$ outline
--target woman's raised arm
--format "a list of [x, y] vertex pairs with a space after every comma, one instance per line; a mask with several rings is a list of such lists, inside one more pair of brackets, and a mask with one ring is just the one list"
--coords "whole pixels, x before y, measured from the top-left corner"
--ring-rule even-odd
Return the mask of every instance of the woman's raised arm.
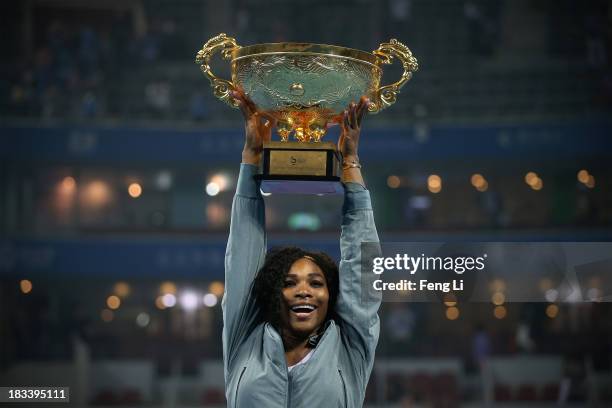
[[232, 362], [241, 343], [257, 325], [259, 312], [252, 292], [253, 282], [257, 272], [264, 262], [266, 251], [265, 211], [264, 202], [254, 177], [259, 172], [259, 164], [263, 150], [263, 142], [270, 139], [272, 120], [263, 118], [256, 110], [254, 105], [240, 91], [232, 95], [239, 101], [239, 105], [245, 120], [245, 142], [237, 187], [232, 206], [230, 230], [225, 257], [225, 291], [222, 303], [224, 327], [223, 332], [223, 349], [226, 374], [232, 369]]
[[[365, 187], [358, 155], [358, 150], [361, 121], [370, 101], [363, 97], [358, 104], [351, 104], [345, 113], [338, 147], [343, 156], [343, 182], [345, 186], [345, 197], [340, 241], [341, 257], [339, 271], [340, 288], [336, 311], [340, 319], [343, 335], [348, 345], [356, 369], [361, 371], [359, 378], [368, 378], [373, 365], [375, 349], [378, 341], [380, 327], [378, 313], [381, 300], [380, 296], [371, 293], [363, 282], [368, 280], [362, 279], [361, 260], [361, 243], [372, 242], [377, 249], [379, 240], [375, 225], [369, 192]], [[365, 383], [361, 385], [365, 390]]]

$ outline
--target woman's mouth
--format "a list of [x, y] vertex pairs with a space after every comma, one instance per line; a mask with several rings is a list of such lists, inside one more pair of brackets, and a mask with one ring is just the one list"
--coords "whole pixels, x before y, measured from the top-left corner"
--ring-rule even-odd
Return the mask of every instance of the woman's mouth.
[[303, 320], [308, 319], [311, 315], [317, 308], [316, 306], [309, 304], [301, 304], [299, 305], [295, 305], [290, 308], [291, 312], [295, 314], [298, 318], [298, 319]]

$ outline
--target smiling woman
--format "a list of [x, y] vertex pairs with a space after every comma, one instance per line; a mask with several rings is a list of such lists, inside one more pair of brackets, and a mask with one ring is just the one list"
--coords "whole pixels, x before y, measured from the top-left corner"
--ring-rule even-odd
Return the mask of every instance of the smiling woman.
[[305, 334], [310, 335], [320, 327], [327, 318], [329, 300], [330, 296], [325, 277], [320, 267], [310, 258], [301, 258], [292, 265], [284, 281], [284, 287], [282, 291], [281, 326], [284, 332], [283, 337], [299, 339]]
[[[329, 305], [325, 305], [327, 310], [333, 312], [338, 292], [338, 268], [333, 260], [324, 253], [313, 253], [294, 247], [286, 247], [270, 250], [267, 255], [265, 263], [260, 270], [254, 282], [254, 292], [259, 305], [264, 312], [267, 320], [277, 327], [281, 325], [283, 308], [302, 302], [297, 302], [291, 298], [311, 299], [314, 294], [326, 293], [329, 300]], [[322, 315], [325, 320], [334, 316]]]
[[[258, 304], [265, 315], [265, 319], [280, 331], [286, 351], [287, 365], [292, 366], [302, 360], [317, 343], [320, 336], [320, 330], [325, 322], [334, 318], [335, 305], [338, 294], [338, 268], [332, 259], [324, 253], [312, 253], [293, 247], [269, 251], [264, 265], [260, 270], [255, 280], [254, 291]], [[306, 347], [299, 346], [306, 338]]]
[[223, 338], [226, 395], [229, 407], [362, 407], [365, 390], [373, 366], [375, 349], [378, 341], [380, 294], [366, 290], [361, 294], [361, 242], [378, 242], [369, 194], [364, 185], [357, 153], [361, 119], [369, 102], [364, 98], [357, 104], [351, 104], [345, 113], [338, 148], [344, 158], [342, 178], [345, 194], [340, 242], [341, 261], [338, 267], [328, 255], [292, 247], [273, 250], [266, 255], [265, 212], [264, 200], [254, 177], [258, 172], [264, 140], [270, 139], [271, 123], [265, 122], [243, 94], [234, 93], [245, 119], [246, 138], [237, 189], [232, 208], [230, 232], [225, 259], [225, 291], [222, 302], [224, 323]]

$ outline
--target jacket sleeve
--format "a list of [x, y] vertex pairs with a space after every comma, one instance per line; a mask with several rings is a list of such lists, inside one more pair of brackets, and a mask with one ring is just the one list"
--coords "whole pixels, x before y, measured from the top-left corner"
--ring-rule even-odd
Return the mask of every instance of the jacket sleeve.
[[369, 191], [359, 184], [355, 183], [346, 183], [340, 242], [341, 259], [339, 269], [339, 281], [340, 287], [336, 310], [345, 341], [355, 368], [360, 370], [361, 378], [367, 381], [373, 367], [375, 351], [379, 336], [380, 326], [378, 312], [381, 302], [381, 294], [370, 289], [369, 281], [373, 278], [373, 274], [361, 270], [362, 252], [362, 243], [369, 242], [368, 246], [377, 254], [380, 250], [379, 240], [375, 225]]
[[264, 262], [266, 250], [265, 215], [265, 208], [258, 184], [253, 177], [257, 172], [258, 168], [252, 165], [241, 164], [236, 193], [234, 197], [232, 206], [230, 230], [225, 256], [225, 292], [222, 300], [223, 322], [223, 343], [224, 365], [226, 376], [230, 372], [239, 347], [257, 325], [259, 313], [252, 290], [255, 276]]

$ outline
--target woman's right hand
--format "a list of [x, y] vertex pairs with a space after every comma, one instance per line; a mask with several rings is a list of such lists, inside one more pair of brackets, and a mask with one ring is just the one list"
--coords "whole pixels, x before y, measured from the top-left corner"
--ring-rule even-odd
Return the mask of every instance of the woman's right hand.
[[257, 165], [260, 164], [263, 148], [263, 143], [271, 140], [271, 129], [275, 126], [276, 122], [274, 118], [261, 112], [257, 111], [255, 104], [240, 90], [232, 91], [232, 96], [238, 101], [238, 105], [243, 115], [245, 122], [245, 142], [242, 154], [242, 163]]

